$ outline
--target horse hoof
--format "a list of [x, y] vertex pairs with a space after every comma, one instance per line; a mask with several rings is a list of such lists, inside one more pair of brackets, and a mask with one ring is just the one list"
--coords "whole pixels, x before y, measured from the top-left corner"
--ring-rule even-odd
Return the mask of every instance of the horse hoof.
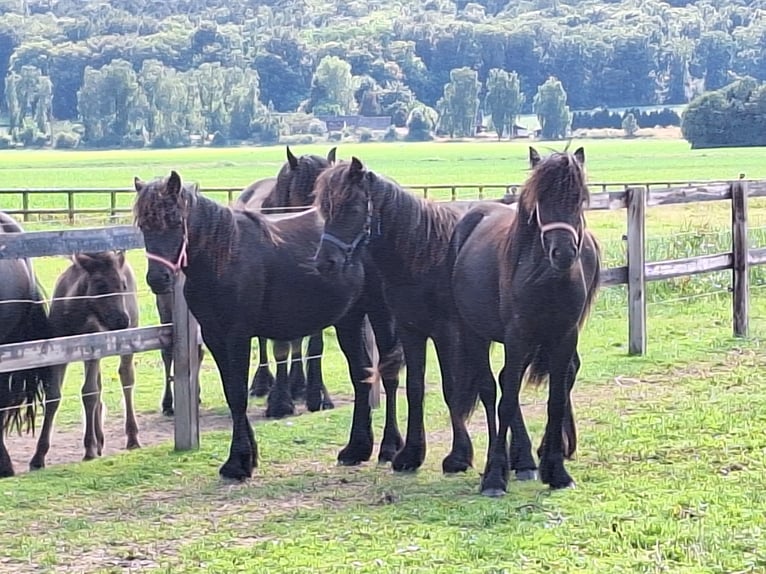
[[85, 461], [90, 461], [95, 459], [98, 457], [94, 454], [85, 454], [82, 460]]
[[295, 411], [294, 406], [281, 405], [277, 405], [273, 406], [269, 405], [266, 410], [265, 415], [268, 418], [283, 418], [294, 415]]
[[32, 472], [44, 469], [45, 467], [45, 463], [43, 460], [42, 462], [32, 461], [29, 465], [29, 470]]
[[471, 463], [464, 460], [460, 460], [457, 456], [448, 455], [442, 462], [443, 474], [455, 474], [467, 471], [472, 466]]
[[331, 410], [335, 408], [335, 406], [333, 402], [329, 399], [325, 399], [322, 403], [321, 407], [323, 411], [324, 410]]
[[134, 441], [129, 441], [126, 446], [127, 451], [128, 450], [133, 450], [141, 448], [141, 446], [137, 439]]
[[0, 468], [0, 479], [5, 478], [13, 477], [15, 475], [14, 471], [12, 467], [8, 467], [10, 468]]
[[492, 498], [498, 498], [503, 497], [506, 493], [504, 489], [498, 488], [486, 488], [481, 490], [481, 495]]
[[222, 479], [226, 479], [237, 482], [244, 482], [252, 477], [252, 469], [248, 470], [232, 463], [227, 462], [220, 468], [219, 473]]
[[174, 415], [174, 409], [171, 407], [167, 408], [163, 408], [162, 413], [164, 416], [169, 417], [173, 417]]
[[550, 485], [550, 489], [552, 490], [556, 490], [575, 489], [576, 485], [574, 481], [570, 481], [569, 483], [563, 485], [557, 486], [559, 485]]
[[395, 472], [415, 472], [422, 466], [425, 456], [424, 448], [419, 449], [404, 447], [394, 458], [392, 462], [392, 467]]
[[521, 470], [515, 472], [516, 480], [519, 481], [533, 481], [538, 479], [538, 475], [536, 470], [532, 469], [533, 470]]

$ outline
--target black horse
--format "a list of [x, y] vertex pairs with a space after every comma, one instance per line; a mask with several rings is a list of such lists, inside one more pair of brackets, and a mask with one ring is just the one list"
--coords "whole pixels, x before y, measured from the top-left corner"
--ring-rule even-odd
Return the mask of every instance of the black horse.
[[[337, 455], [341, 464], [357, 464], [370, 458], [373, 446], [371, 421], [369, 371], [373, 364], [365, 331], [365, 313], [374, 327], [381, 358], [379, 369], [387, 394], [386, 428], [381, 446], [380, 461], [391, 457], [401, 443], [394, 408], [402, 352], [394, 335], [394, 324], [376, 289], [377, 282], [360, 259], [352, 258], [335, 281], [324, 280], [311, 263], [320, 239], [323, 223], [314, 209], [272, 223], [257, 212], [231, 210], [201, 195], [196, 187], [184, 186], [175, 170], [166, 178], [145, 183], [135, 178], [137, 195], [134, 207], [135, 220], [143, 234], [149, 265], [146, 279], [154, 294], [169, 292], [176, 272], [182, 270], [186, 277], [184, 296], [201, 327], [203, 339], [218, 366], [233, 424], [230, 455], [219, 471], [223, 477], [241, 480], [250, 477], [257, 462], [257, 444], [247, 416], [249, 360], [251, 337], [259, 336], [287, 342], [333, 325], [346, 358], [355, 392], [353, 421], [348, 445]], [[319, 389], [309, 387], [306, 395], [319, 394]]]
[[[455, 229], [452, 240], [453, 261], [452, 288], [455, 303], [472, 336], [465, 338], [459, 363], [474, 373], [464, 372], [464, 381], [478, 376], [494, 387], [488, 357], [491, 341], [504, 343], [505, 361], [500, 377], [502, 395], [499, 405], [499, 432], [489, 427], [489, 452], [481, 488], [484, 495], [497, 496], [505, 493], [509, 468], [516, 471], [517, 477], [532, 478], [537, 468], [531, 452], [531, 443], [519, 406], [519, 393], [524, 376], [530, 384], [540, 384], [549, 378], [548, 423], [539, 449], [541, 481], [553, 488], [567, 487], [573, 482], [562, 462], [576, 450], [576, 435], [570, 395], [580, 364], [577, 348], [579, 332], [593, 302], [599, 283], [600, 249], [591, 232], [586, 229], [583, 210], [589, 198], [584, 167], [585, 158], [583, 147], [573, 153], [555, 153], [542, 160], [535, 149], [530, 147], [530, 162], [533, 170], [523, 188], [516, 209], [500, 206], [481, 206], [470, 211]], [[472, 400], [471, 393], [461, 393], [462, 400]], [[510, 454], [506, 436], [511, 430]]]
[[[48, 338], [52, 336], [44, 294], [34, 272], [30, 261], [26, 259], [0, 259], [0, 344], [17, 343]], [[5, 435], [12, 430], [21, 431], [24, 426], [34, 431], [36, 410], [41, 405], [43, 396], [51, 381], [51, 367], [44, 367], [20, 371], [0, 373], [0, 477], [13, 476], [14, 470], [4, 442]], [[24, 231], [19, 224], [7, 214], [0, 212], [0, 233], [19, 233]]]
[[[313, 190], [316, 179], [320, 172], [335, 163], [337, 147], [331, 148], [326, 157], [310, 154], [297, 156], [286, 146], [286, 161], [276, 176], [255, 181], [243, 190], [233, 205], [234, 209], [259, 211], [269, 214], [295, 213], [297, 209], [310, 206], [313, 201]], [[321, 356], [324, 350], [323, 335], [321, 331], [310, 336], [307, 347], [306, 368], [304, 373], [302, 345], [302, 338], [291, 341], [273, 341], [273, 353], [277, 364], [285, 363], [289, 365], [287, 380], [277, 381], [280, 395], [286, 398], [282, 401], [270, 401], [266, 417], [280, 417], [294, 413], [292, 401], [299, 400], [305, 393], [308, 377], [310, 385], [323, 388], [321, 404], [307, 404], [308, 410], [331, 409], [334, 405], [324, 385], [321, 364]], [[250, 389], [251, 396], [266, 396], [276, 382], [269, 367], [266, 338], [258, 337], [259, 361]], [[291, 400], [287, 400], [285, 385], [289, 390]]]
[[[438, 355], [444, 398], [450, 410], [453, 430], [453, 447], [441, 465], [445, 473], [465, 472], [472, 464], [474, 451], [465, 425], [472, 407], [461, 410], [452, 407], [471, 404], [470, 400], [453, 401], [456, 384], [451, 360], [459, 347], [462, 336], [460, 320], [449, 290], [448, 251], [453, 230], [467, 209], [466, 204], [438, 203], [419, 198], [401, 188], [397, 183], [366, 169], [356, 157], [350, 162], [342, 162], [326, 170], [319, 176], [315, 190], [317, 205], [325, 221], [323, 240], [317, 255], [317, 266], [323, 274], [333, 278], [345, 269], [345, 261], [358, 252], [366, 251], [378, 268], [383, 279], [386, 300], [393, 312], [404, 349], [407, 371], [408, 426], [405, 446], [392, 461], [395, 471], [413, 471], [422, 465], [426, 452], [423, 405], [427, 340], [432, 339]], [[482, 397], [489, 414], [495, 416], [494, 395], [484, 393]]]
[[[244, 189], [234, 203], [235, 208], [278, 214], [293, 212], [297, 208], [310, 206], [313, 200], [313, 186], [318, 174], [335, 161], [336, 147], [331, 148], [326, 157], [306, 154], [296, 157], [287, 145], [286, 150], [287, 160], [276, 177], [263, 178], [252, 183]], [[274, 342], [274, 354], [277, 362], [290, 364], [288, 379], [279, 382], [280, 390], [276, 391], [283, 400], [268, 402], [266, 417], [281, 417], [294, 413], [294, 401], [299, 399], [305, 394], [306, 378], [310, 379], [312, 384], [323, 389], [320, 401], [307, 403], [308, 410], [331, 409], [334, 405], [324, 386], [321, 367], [321, 356], [323, 352], [323, 337], [321, 332], [311, 336], [308, 343], [305, 374], [303, 365], [302, 338], [289, 342]], [[251, 396], [265, 397], [276, 382], [269, 366], [267, 342], [266, 338], [258, 337], [259, 361], [251, 386]], [[165, 387], [162, 402], [163, 414], [173, 416], [172, 371], [173, 352], [170, 346], [161, 350], [165, 374]], [[172, 323], [173, 298], [171, 293], [156, 296], [156, 306], [162, 323]], [[203, 353], [200, 344], [200, 362]], [[283, 391], [284, 387], [289, 388], [289, 393]]]

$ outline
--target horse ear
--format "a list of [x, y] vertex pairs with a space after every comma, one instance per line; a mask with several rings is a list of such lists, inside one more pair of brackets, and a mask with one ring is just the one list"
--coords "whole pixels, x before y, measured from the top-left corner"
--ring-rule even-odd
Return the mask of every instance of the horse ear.
[[140, 192], [144, 187], [144, 183], [138, 176], [134, 177], [134, 187], [136, 191], [136, 192]]
[[125, 263], [125, 252], [122, 250], [117, 250], [116, 253], [116, 257], [118, 264], [120, 268], [124, 267]]
[[334, 165], [336, 161], [336, 155], [337, 147], [332, 147], [329, 151], [327, 155], [327, 161], [332, 165]]
[[296, 169], [298, 166], [298, 160], [291, 151], [289, 147], [290, 146], [286, 146], [286, 153], [288, 162], [291, 169]]
[[174, 170], [172, 170], [169, 178], [166, 185], [166, 191], [169, 196], [173, 197], [177, 197], [180, 195], [182, 188], [182, 184], [180, 175]]
[[581, 166], [584, 166], [585, 162], [585, 154], [584, 149], [583, 147], [579, 147], [576, 151], [575, 149], [574, 155], [576, 159]]
[[78, 252], [72, 256], [72, 260], [75, 265], [89, 272], [97, 267], [97, 261], [87, 253]]
[[529, 159], [530, 167], [534, 168], [540, 161], [541, 159], [540, 155], [534, 147], [530, 146], [529, 149]]
[[350, 177], [354, 179], [360, 179], [365, 169], [363, 164], [357, 157], [353, 156], [351, 160], [350, 168], [349, 173]]

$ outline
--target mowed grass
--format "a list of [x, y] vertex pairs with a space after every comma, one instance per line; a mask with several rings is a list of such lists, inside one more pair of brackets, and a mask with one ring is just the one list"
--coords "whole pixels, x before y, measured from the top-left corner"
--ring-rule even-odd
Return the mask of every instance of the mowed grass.
[[[654, 283], [649, 286], [649, 353], [643, 358], [628, 357], [625, 288], [604, 288], [579, 344], [584, 363], [574, 394], [580, 430], [579, 456], [567, 465], [579, 488], [550, 494], [541, 484], [511, 484], [504, 500], [485, 500], [477, 494], [486, 445], [482, 412], [477, 411], [472, 425], [477, 470], [458, 477], [442, 477], [439, 466], [450, 444], [449, 424], [439, 387], [438, 365], [430, 353], [426, 404], [429, 450], [425, 467], [416, 475], [398, 476], [371, 463], [356, 469], [334, 467], [335, 456], [347, 439], [351, 410], [344, 406], [333, 411], [256, 424], [262, 462], [253, 480], [240, 486], [220, 482], [216, 471], [228, 454], [229, 432], [205, 432], [199, 452], [174, 454], [169, 424], [167, 442], [88, 463], [60, 465], [0, 482], [0, 572], [123, 572], [143, 569], [171, 572], [513, 572], [757, 572], [766, 570], [766, 555], [760, 542], [764, 526], [766, 394], [763, 389], [764, 279], [760, 268], [752, 270], [751, 339], [744, 341], [731, 339], [730, 274], [721, 273]], [[647, 253], [650, 260], [677, 258], [728, 250], [730, 217], [726, 202], [649, 209]], [[144, 420], [156, 419], [163, 382], [159, 352], [137, 355], [136, 405]], [[604, 247], [606, 266], [624, 264], [625, 211], [589, 213], [588, 220]], [[331, 393], [342, 403], [350, 393], [347, 371], [332, 331], [328, 329], [324, 371]], [[56, 428], [71, 431], [80, 427], [80, 365], [70, 367]], [[173, 166], [189, 179], [186, 168], [167, 164], [169, 154], [189, 154], [200, 150], [113, 153], [125, 173], [154, 163], [156, 176]], [[202, 370], [203, 413], [227, 413], [214, 363], [208, 355]], [[121, 397], [115, 359], [103, 360], [107, 418], [121, 421]], [[127, 254], [139, 278], [142, 325], [157, 324], [154, 300], [142, 279], [147, 266], [140, 250]], [[542, 436], [546, 394], [526, 389], [524, 411], [536, 445]], [[524, 180], [525, 145], [503, 144], [432, 144], [432, 153], [475, 146], [478, 150], [504, 146], [520, 156], [517, 181]], [[65, 178], [78, 171], [42, 162], [27, 167], [25, 187], [41, 187], [51, 169]], [[48, 291], [67, 262], [64, 258], [38, 258], [37, 271]], [[765, 245], [763, 203], [750, 202], [751, 241], [754, 246]], [[663, 142], [654, 142], [632, 161], [634, 169], [662, 162]], [[692, 179], [728, 179], [724, 160], [707, 158], [711, 175]], [[248, 153], [273, 153], [273, 165], [261, 175], [273, 175], [285, 156], [281, 148], [255, 148]], [[464, 177], [440, 183], [501, 181], [472, 170]], [[647, 143], [614, 141], [603, 153], [628, 154], [619, 146]], [[584, 142], [591, 163], [603, 142]], [[402, 389], [398, 416], [405, 430], [406, 403]], [[61, 222], [30, 223], [27, 228], [61, 228]], [[746, 161], [748, 150], [737, 150], [730, 165]], [[382, 435], [382, 411], [375, 411], [376, 438]], [[386, 146], [357, 145], [359, 156]], [[19, 453], [11, 436], [11, 452], [26, 462], [32, 453]], [[50, 154], [64, 157], [93, 156], [84, 152]], [[262, 401], [252, 401], [251, 414], [262, 412]], [[494, 349], [494, 365], [501, 365], [502, 351]], [[355, 154], [341, 144], [340, 157]], [[35, 152], [9, 152], [23, 159]], [[411, 181], [372, 165], [405, 183]], [[63, 446], [54, 434], [52, 450]]]

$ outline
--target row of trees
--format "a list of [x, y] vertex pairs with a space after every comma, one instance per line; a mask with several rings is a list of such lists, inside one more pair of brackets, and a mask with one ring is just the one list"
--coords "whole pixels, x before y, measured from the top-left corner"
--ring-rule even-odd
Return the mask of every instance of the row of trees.
[[[416, 101], [431, 108], [446, 107], [452, 96], [443, 92], [453, 70], [467, 68], [476, 72], [483, 87], [477, 97], [486, 100], [491, 70], [516, 70], [523, 112], [533, 111], [536, 91], [552, 75], [560, 80], [568, 92], [568, 105], [575, 109], [685, 103], [704, 90], [724, 87], [735, 73], [766, 81], [766, 24], [759, 14], [757, 0], [610, 1], [592, 0], [531, 0], [527, 2], [426, 0], [380, 2], [376, 0], [309, 2], [305, 0], [271, 0], [255, 4], [248, 0], [179, 0], [171, 4], [149, 0], [0, 0], [0, 73], [22, 74], [24, 67], [33, 66], [51, 82], [50, 116], [59, 120], [78, 120], [80, 113], [78, 97], [89, 67], [97, 71], [117, 59], [124, 59], [138, 75], [147, 61], [156, 61], [180, 74], [191, 74], [205, 64], [258, 72], [260, 102], [281, 113], [300, 109], [324, 113], [355, 105], [362, 111], [390, 113], [402, 124]], [[323, 92], [315, 79], [326, 71], [319, 66], [329, 57], [343, 58], [351, 76], [365, 80], [367, 87], [361, 94]], [[10, 100], [0, 93], [0, 108]], [[447, 123], [461, 124], [457, 117]]]

